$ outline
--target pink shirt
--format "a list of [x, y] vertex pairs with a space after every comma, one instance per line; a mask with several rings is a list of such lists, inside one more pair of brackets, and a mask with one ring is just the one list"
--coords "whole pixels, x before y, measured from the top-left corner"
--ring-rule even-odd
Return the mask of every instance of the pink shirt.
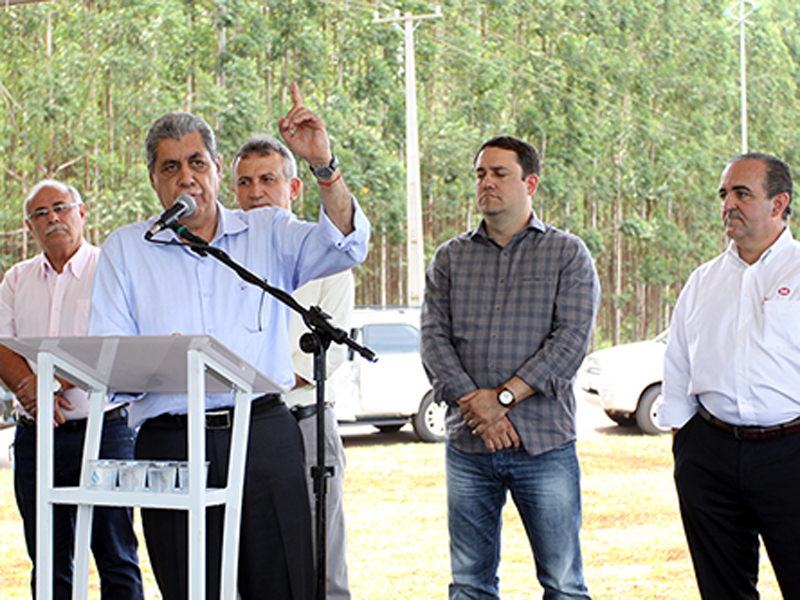
[[[83, 240], [79, 249], [66, 265], [61, 274], [55, 271], [43, 253], [13, 266], [6, 274], [0, 286], [0, 337], [62, 337], [87, 335], [92, 283], [100, 250]], [[64, 390], [63, 396], [75, 407], [72, 411], [62, 410], [67, 420], [83, 419], [88, 415], [88, 398], [86, 393], [77, 387]], [[30, 418], [29, 414], [17, 403], [18, 411]], [[36, 373], [36, 365], [29, 362], [32, 370]]]

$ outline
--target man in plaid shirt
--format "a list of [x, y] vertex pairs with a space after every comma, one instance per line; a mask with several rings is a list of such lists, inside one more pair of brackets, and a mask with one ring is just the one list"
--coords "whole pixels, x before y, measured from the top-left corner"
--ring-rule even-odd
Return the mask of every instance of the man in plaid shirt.
[[586, 352], [600, 298], [599, 282], [588, 250], [580, 239], [542, 223], [532, 210], [532, 199], [539, 182], [539, 156], [533, 145], [504, 135], [488, 141], [478, 151], [475, 162], [477, 208], [484, 217], [478, 227], [441, 245], [428, 267], [422, 319], [422, 359], [438, 401], [446, 402], [448, 512], [452, 573], [450, 599], [498, 598], [501, 514], [509, 489], [527, 530], [537, 568], [537, 576], [548, 598], [590, 598], [583, 578], [579, 534], [581, 519], [580, 478], [576, 449], [575, 404], [571, 382]]

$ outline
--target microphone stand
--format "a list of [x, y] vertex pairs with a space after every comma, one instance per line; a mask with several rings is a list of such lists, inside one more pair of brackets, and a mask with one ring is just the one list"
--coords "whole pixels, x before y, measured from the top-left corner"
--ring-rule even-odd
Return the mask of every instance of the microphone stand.
[[186, 241], [192, 250], [202, 256], [210, 255], [232, 269], [245, 281], [261, 288], [302, 316], [304, 322], [310, 331], [301, 336], [300, 346], [303, 351], [314, 355], [314, 377], [316, 388], [317, 464], [311, 470], [314, 483], [315, 505], [315, 530], [316, 572], [315, 597], [319, 600], [326, 600], [327, 568], [327, 496], [330, 485], [330, 479], [334, 474], [334, 466], [325, 466], [325, 423], [324, 416], [325, 406], [326, 352], [332, 341], [349, 347], [371, 362], [377, 362], [377, 357], [373, 351], [355, 342], [348, 333], [330, 323], [330, 316], [319, 307], [313, 306], [307, 309], [301, 305], [288, 293], [271, 285], [235, 261], [224, 251], [211, 245], [184, 226], [175, 223], [168, 226]]

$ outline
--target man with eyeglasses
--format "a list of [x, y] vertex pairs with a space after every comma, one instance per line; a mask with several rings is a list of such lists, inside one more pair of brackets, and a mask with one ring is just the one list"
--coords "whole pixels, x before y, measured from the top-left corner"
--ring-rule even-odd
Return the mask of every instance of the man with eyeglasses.
[[[75, 187], [53, 180], [45, 180], [35, 186], [24, 203], [25, 223], [43, 253], [11, 267], [0, 285], [0, 337], [78, 336], [87, 334], [91, 290], [99, 249], [83, 240], [83, 230], [87, 209]], [[0, 346], [0, 379], [16, 396], [17, 426], [14, 445], [14, 478], [16, 499], [22, 517], [27, 548], [33, 562], [36, 555], [36, 436], [37, 396], [36, 366], [4, 346]], [[132, 511], [128, 508], [96, 508], [93, 517], [92, 549], [100, 577], [102, 599], [107, 600], [144, 598], [137, 554], [137, 542], [132, 525]], [[54, 407], [55, 447], [54, 482], [56, 486], [78, 486], [88, 408], [87, 393], [58, 378]], [[53, 550], [54, 554], [54, 598], [68, 600], [72, 595], [72, 565], [74, 541], [75, 506], [57, 505], [54, 510]], [[107, 405], [101, 447], [101, 458], [133, 459], [134, 434], [127, 424], [127, 407]], [[35, 570], [32, 574], [32, 587], [35, 582]]]

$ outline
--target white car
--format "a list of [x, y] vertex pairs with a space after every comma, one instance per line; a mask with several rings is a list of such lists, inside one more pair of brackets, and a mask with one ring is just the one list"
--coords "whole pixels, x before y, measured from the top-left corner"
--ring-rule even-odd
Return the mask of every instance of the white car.
[[669, 332], [665, 331], [652, 340], [621, 345], [594, 352], [587, 356], [578, 372], [574, 389], [577, 396], [590, 403], [602, 407], [609, 418], [621, 425], [637, 425], [639, 429], [648, 434], [660, 434], [669, 431], [659, 425], [656, 416], [656, 410], [661, 401], [661, 388], [664, 358]]
[[357, 308], [353, 314], [352, 335], [356, 342], [373, 350], [378, 356], [377, 363], [371, 363], [353, 351], [348, 351], [348, 360], [329, 378], [329, 385], [335, 386], [336, 414], [340, 426], [351, 424], [373, 425], [383, 432], [395, 432], [410, 422], [419, 438], [429, 443], [444, 440], [444, 425], [445, 405], [434, 403], [432, 389], [422, 366], [419, 350], [421, 308], [385, 308]]

